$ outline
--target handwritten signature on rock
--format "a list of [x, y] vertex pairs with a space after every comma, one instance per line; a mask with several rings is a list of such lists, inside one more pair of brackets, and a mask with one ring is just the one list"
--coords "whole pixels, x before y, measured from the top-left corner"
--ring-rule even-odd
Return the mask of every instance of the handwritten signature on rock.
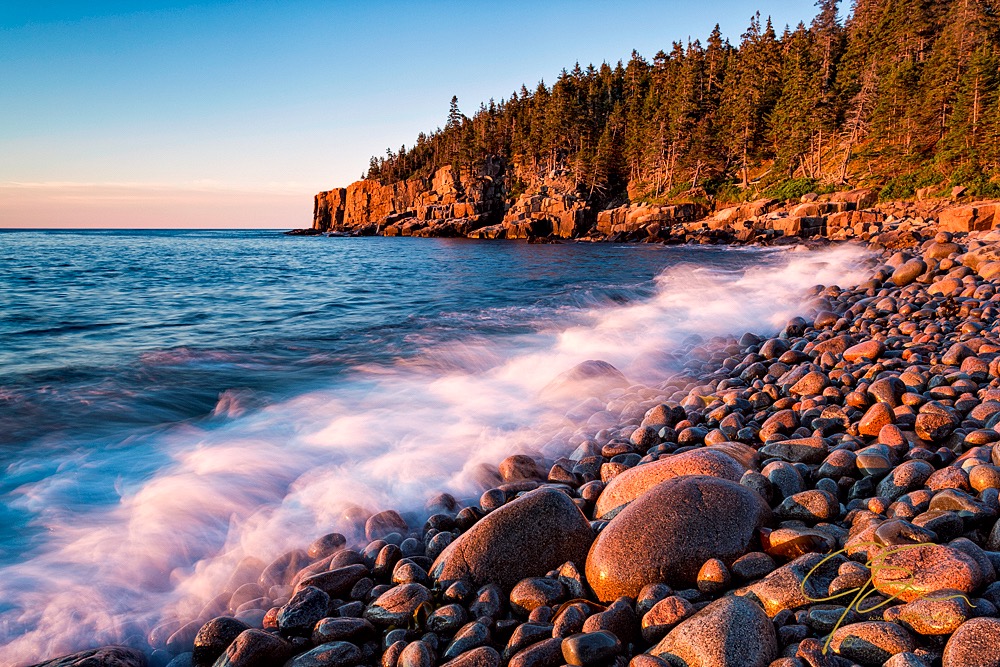
[[[826, 597], [813, 598], [806, 591], [806, 586], [811, 576], [823, 565], [840, 554], [846, 554], [847, 548], [830, 553], [812, 568], [802, 580], [800, 587], [803, 597], [810, 602], [817, 603], [827, 602], [853, 595], [854, 596], [831, 630], [822, 650], [823, 654], [827, 654], [834, 634], [841, 626], [849, 613], [853, 610], [860, 614], [867, 614], [889, 604], [908, 591], [918, 591], [915, 600], [928, 599], [938, 600], [963, 599], [972, 607], [976, 606], [963, 594], [935, 595], [936, 591], [924, 592], [913, 586], [916, 574], [909, 567], [884, 563], [887, 558], [907, 550], [929, 546], [937, 546], [932, 543], [918, 543], [901, 545], [890, 547], [874, 541], [852, 544], [851, 548], [869, 548], [875, 555], [869, 558], [864, 564], [869, 571], [869, 576], [862, 586], [847, 589]], [[865, 608], [861, 606], [872, 595], [878, 593], [873, 582], [875, 575], [887, 571], [894, 571], [891, 581], [894, 587], [902, 587], [889, 598]], [[902, 576], [895, 576], [895, 572], [899, 572]]]

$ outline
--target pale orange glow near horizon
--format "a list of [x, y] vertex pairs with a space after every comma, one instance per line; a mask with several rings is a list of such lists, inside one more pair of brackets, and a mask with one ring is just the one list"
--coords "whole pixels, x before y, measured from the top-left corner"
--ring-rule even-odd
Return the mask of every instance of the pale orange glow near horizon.
[[310, 227], [312, 222], [312, 194], [306, 190], [287, 186], [266, 186], [255, 190], [206, 184], [90, 183], [52, 183], [0, 183], [0, 228], [264, 228], [287, 229]]

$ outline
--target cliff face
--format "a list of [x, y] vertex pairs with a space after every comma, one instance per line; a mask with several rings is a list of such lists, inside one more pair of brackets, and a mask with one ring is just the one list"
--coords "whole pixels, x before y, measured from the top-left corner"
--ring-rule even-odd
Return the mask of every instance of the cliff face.
[[471, 228], [477, 228], [502, 218], [505, 195], [502, 164], [497, 160], [489, 160], [475, 172], [464, 168], [459, 174], [450, 165], [437, 170], [432, 179], [417, 178], [385, 184], [366, 179], [353, 183], [346, 188], [338, 188], [315, 195], [313, 228], [322, 232], [330, 231], [381, 232], [389, 227], [420, 222], [427, 224], [461, 220]]
[[[475, 171], [463, 169], [458, 173], [450, 165], [437, 170], [431, 179], [417, 178], [385, 184], [366, 179], [315, 195], [313, 229], [319, 232], [339, 231], [363, 235], [460, 237], [522, 239], [540, 237], [581, 238], [593, 233], [604, 235], [635, 232], [652, 222], [668, 225], [690, 222], [705, 216], [706, 208], [696, 204], [641, 208], [629, 211], [621, 209], [611, 217], [592, 208], [578, 194], [578, 184], [564, 170], [538, 175], [514, 167], [509, 169], [498, 159], [492, 159]], [[510, 196], [509, 182], [525, 183], [530, 192], [515, 199]]]

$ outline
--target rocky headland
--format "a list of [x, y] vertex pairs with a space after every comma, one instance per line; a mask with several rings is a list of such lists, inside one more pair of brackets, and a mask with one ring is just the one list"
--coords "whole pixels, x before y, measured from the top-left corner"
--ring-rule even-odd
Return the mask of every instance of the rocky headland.
[[638, 202], [605, 208], [590, 205], [577, 184], [567, 174], [553, 173], [535, 182], [531, 193], [512, 198], [505, 183], [509, 178], [500, 160], [494, 160], [474, 172], [446, 167], [437, 170], [431, 180], [416, 178], [384, 185], [369, 178], [315, 195], [313, 226], [303, 233], [361, 236], [399, 236], [490, 239], [561, 240], [662, 243], [744, 243], [781, 244], [815, 237], [836, 240], [868, 240], [887, 231], [908, 232], [932, 228], [955, 233], [988, 230], [1000, 223], [1000, 204], [995, 201], [975, 201], [964, 195], [965, 188], [955, 187], [948, 198], [926, 196], [923, 190], [916, 201], [879, 202], [879, 190], [864, 188], [823, 194], [810, 193], [791, 200], [764, 198], [732, 205], [693, 200], [664, 204]]
[[580, 397], [615, 422], [557, 460], [519, 453], [497, 463], [478, 501], [463, 504], [447, 494], [431, 498], [419, 523], [392, 510], [357, 518], [352, 530], [327, 534], [269, 563], [246, 560], [220, 595], [196, 619], [157, 628], [148, 638], [153, 653], [113, 646], [63, 658], [45, 665], [212, 667], [561, 667], [842, 667], [996, 667], [1000, 665], [1000, 240], [996, 203], [950, 206], [926, 201], [873, 210], [862, 192], [782, 206], [759, 202], [714, 214], [715, 232], [746, 217], [755, 235], [817, 237], [807, 245], [863, 238], [870, 254], [870, 279], [858, 286], [814, 286], [807, 307], [780, 331], [713, 339], [679, 350], [685, 369], [652, 386], [635, 385], [604, 361], [586, 362], [563, 379], [583, 382]]

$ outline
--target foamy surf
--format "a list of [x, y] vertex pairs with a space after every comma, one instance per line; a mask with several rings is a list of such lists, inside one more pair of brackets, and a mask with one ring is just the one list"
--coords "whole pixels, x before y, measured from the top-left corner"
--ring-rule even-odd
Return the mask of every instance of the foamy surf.
[[352, 534], [345, 514], [358, 506], [368, 512], [391, 508], [420, 514], [427, 498], [440, 490], [471, 500], [480, 493], [480, 463], [494, 464], [515, 451], [563, 456], [611, 421], [606, 402], [547, 400], [545, 389], [553, 379], [582, 361], [599, 358], [616, 366], [631, 382], [655, 385], [677, 364], [675, 354], [692, 340], [744, 332], [773, 333], [807, 307], [805, 289], [816, 284], [854, 285], [867, 277], [865, 252], [852, 246], [815, 252], [771, 251], [758, 267], [738, 271], [716, 270], [689, 264], [672, 267], [658, 276], [653, 296], [636, 301], [540, 315], [533, 334], [432, 343], [415, 358], [390, 368], [357, 367], [330, 386], [262, 407], [251, 394], [224, 394], [211, 417], [138, 437], [142, 449], [105, 452], [101, 464], [146, 455], [148, 472], [138, 481], [121, 481], [118, 503], [82, 514], [59, 509], [63, 494], [87, 492], [80, 482], [98, 462], [94, 453], [68, 452], [39, 478], [19, 486], [12, 507], [34, 514], [48, 534], [21, 562], [0, 569], [0, 663], [17, 666], [104, 643], [124, 643], [148, 649], [151, 629], [160, 642], [171, 629], [195, 618], [226, 584], [238, 562], [250, 555], [265, 561], [335, 529]]

